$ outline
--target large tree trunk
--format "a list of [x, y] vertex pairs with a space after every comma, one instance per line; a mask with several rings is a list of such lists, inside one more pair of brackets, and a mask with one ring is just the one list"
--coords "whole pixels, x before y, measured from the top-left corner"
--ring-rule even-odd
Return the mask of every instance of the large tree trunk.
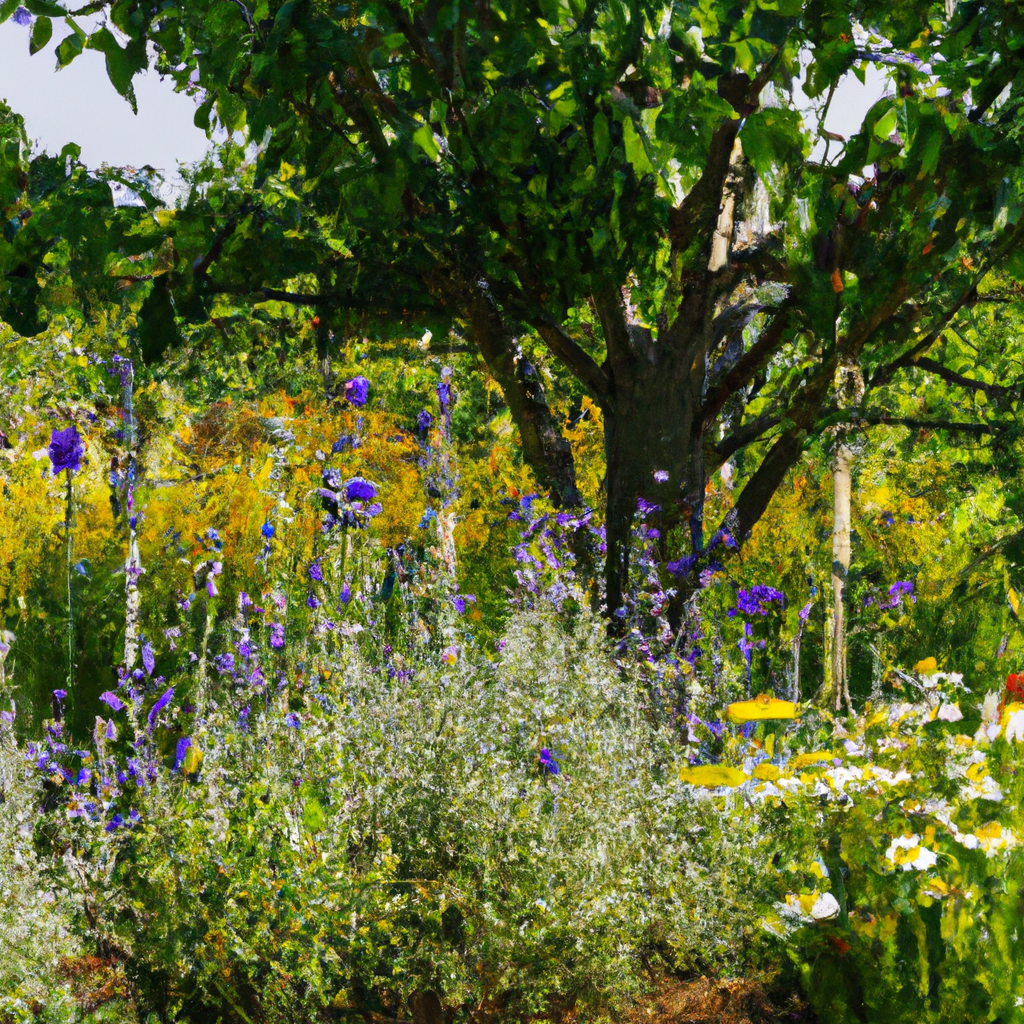
[[701, 424], [701, 400], [705, 376], [703, 346], [661, 346], [644, 327], [629, 325], [630, 345], [633, 357], [620, 366], [614, 377], [614, 399], [605, 409], [605, 435], [607, 486], [606, 543], [606, 598], [609, 614], [621, 607], [628, 591], [631, 532], [640, 498], [659, 506], [660, 511], [647, 517], [648, 524], [660, 529], [663, 540], [668, 532], [686, 521], [693, 552], [699, 552], [703, 546], [704, 451]]

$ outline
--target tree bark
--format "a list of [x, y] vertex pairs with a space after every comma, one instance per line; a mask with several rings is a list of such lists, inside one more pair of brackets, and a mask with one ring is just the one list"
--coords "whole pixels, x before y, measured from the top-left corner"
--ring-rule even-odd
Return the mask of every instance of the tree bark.
[[517, 340], [492, 297], [481, 286], [475, 285], [467, 303], [469, 331], [489, 371], [501, 388], [521, 437], [524, 455], [542, 487], [548, 490], [554, 503], [563, 507], [575, 507], [583, 504], [577, 484], [571, 447], [563, 435], [547, 402], [538, 372], [523, 357]]
[[850, 703], [847, 679], [846, 606], [846, 588], [851, 559], [851, 467], [853, 452], [841, 439], [835, 446], [832, 463], [834, 498], [832, 582], [833, 594], [833, 611], [831, 657], [831, 701], [834, 711], [839, 712], [844, 698], [848, 707]]

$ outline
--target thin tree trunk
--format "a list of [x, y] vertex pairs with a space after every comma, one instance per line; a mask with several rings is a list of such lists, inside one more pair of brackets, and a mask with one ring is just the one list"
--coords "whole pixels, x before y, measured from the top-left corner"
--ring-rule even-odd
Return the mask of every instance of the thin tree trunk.
[[137, 470], [137, 435], [133, 404], [133, 391], [134, 375], [131, 361], [123, 360], [119, 367], [122, 390], [122, 402], [125, 444], [128, 450], [128, 463], [126, 477], [126, 507], [129, 531], [128, 550], [125, 567], [126, 623], [125, 627], [124, 664], [129, 671], [133, 668], [139, 653], [139, 623], [141, 599], [137, 582], [143, 573], [137, 538], [137, 520], [134, 494]]
[[832, 463], [834, 495], [832, 583], [833, 593], [833, 611], [831, 657], [831, 692], [833, 711], [840, 712], [843, 700], [850, 709], [847, 675], [846, 612], [845, 596], [851, 557], [851, 466], [853, 454], [844, 441], [839, 441], [834, 450]]

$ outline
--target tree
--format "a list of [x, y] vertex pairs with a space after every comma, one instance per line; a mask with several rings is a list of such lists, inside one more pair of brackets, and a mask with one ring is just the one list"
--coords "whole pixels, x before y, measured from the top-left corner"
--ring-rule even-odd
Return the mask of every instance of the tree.
[[[663, 536], [688, 543], [688, 557], [671, 563], [681, 575], [722, 543], [742, 544], [809, 440], [843, 416], [832, 395], [839, 366], [858, 366], [867, 383], [864, 400], [924, 357], [960, 313], [979, 300], [988, 272], [1019, 273], [1024, 15], [1017, 4], [874, 0], [675, 0], [506, 0], [343, 3], [199, 0], [183, 6], [146, 0], [120, 0], [70, 13], [107, 11], [112, 24], [90, 34], [78, 28], [57, 49], [61, 65], [89, 46], [104, 51], [112, 82], [130, 101], [132, 78], [155, 52], [156, 68], [201, 98], [196, 118], [260, 144], [253, 173], [235, 193], [198, 190], [169, 226], [176, 262], [164, 281], [179, 316], [206, 316], [216, 296], [284, 299], [318, 311], [323, 349], [352, 316], [453, 324], [473, 341], [504, 393], [537, 478], [565, 506], [579, 502], [572, 459], [535, 369], [523, 358], [519, 339], [531, 331], [603, 410], [607, 460], [607, 603], [618, 608], [628, 579], [629, 533], [638, 498], [660, 505]], [[888, 68], [896, 91], [870, 108], [858, 133], [846, 141], [821, 127], [840, 79], [873, 63]], [[764, 456], [707, 540], [702, 507], [707, 477], [740, 448], [758, 444]], [[44, 19], [66, 13], [51, 0], [31, 0], [40, 39]], [[819, 107], [806, 124], [794, 99], [803, 62], [803, 90]]]

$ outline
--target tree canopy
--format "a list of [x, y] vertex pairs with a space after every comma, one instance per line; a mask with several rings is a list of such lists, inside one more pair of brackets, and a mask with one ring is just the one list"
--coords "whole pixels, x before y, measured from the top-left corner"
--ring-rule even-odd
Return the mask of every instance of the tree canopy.
[[[175, 321], [206, 320], [219, 306], [275, 300], [314, 310], [324, 358], [354, 330], [455, 329], [474, 344], [505, 396], [538, 479], [565, 506], [580, 503], [571, 455], [538, 370], [523, 354], [524, 337], [540, 339], [558, 373], [547, 384], [589, 395], [602, 412], [606, 441], [608, 604], [617, 608], [628, 563], [628, 532], [639, 498], [660, 505], [665, 563], [681, 574], [722, 541], [742, 543], [810, 439], [851, 416], [864, 424], [891, 417], [885, 391], [914, 365], [971, 391], [980, 388], [932, 352], [963, 311], [991, 298], [994, 270], [1011, 282], [1020, 272], [1022, 46], [1024, 17], [1016, 3], [872, 2], [645, 2], [317, 3], [93, 3], [76, 11], [34, 0], [33, 47], [45, 46], [52, 18], [66, 16], [75, 31], [56, 48], [61, 66], [88, 47], [104, 51], [112, 84], [132, 103], [132, 78], [150, 62], [198, 99], [196, 122], [256, 148], [254, 160], [229, 143], [223, 167], [196, 176], [186, 203], [165, 211], [135, 183], [150, 211], [108, 207], [94, 180], [71, 170], [75, 154], [33, 163], [26, 186], [9, 142], [6, 160], [5, 312], [30, 300], [40, 266], [62, 254], [72, 279], [152, 280], [143, 318], [150, 359], [175, 341]], [[872, 65], [888, 70], [891, 87], [848, 140], [822, 127], [839, 81]], [[726, 517], [705, 536], [703, 505], [707, 476], [736, 452], [757, 442], [761, 455]], [[852, 367], [865, 382], [852, 405], [835, 385]], [[61, 195], [57, 220], [37, 215], [33, 201]], [[74, 19], [98, 12], [108, 20], [88, 33]]]

